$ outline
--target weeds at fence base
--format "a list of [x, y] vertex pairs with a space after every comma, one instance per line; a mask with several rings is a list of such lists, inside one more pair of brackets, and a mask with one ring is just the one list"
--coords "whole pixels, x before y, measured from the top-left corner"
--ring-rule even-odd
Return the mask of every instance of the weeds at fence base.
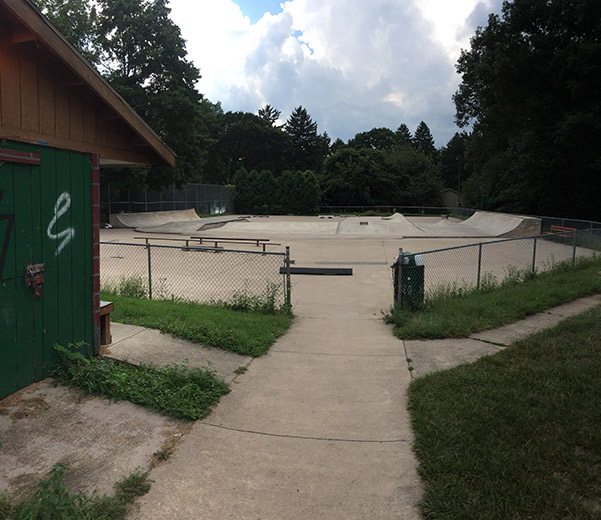
[[130, 276], [122, 276], [117, 282], [113, 281], [104, 282], [102, 289], [104, 291], [126, 297], [139, 298], [148, 298], [148, 284], [146, 279], [140, 275], [132, 275]]
[[282, 284], [268, 283], [264, 292], [260, 294], [251, 294], [247, 289], [235, 292], [229, 300], [213, 300], [211, 304], [238, 312], [252, 312], [264, 314], [289, 314], [291, 311], [288, 305], [284, 303], [278, 305], [277, 300], [280, 299], [280, 295], [282, 288]]
[[52, 468], [47, 479], [40, 480], [38, 487], [31, 497], [20, 503], [15, 504], [7, 493], [0, 494], [0, 518], [10, 520], [26, 520], [33, 519], [56, 520], [70, 519], [77, 520], [120, 520], [125, 518], [128, 510], [137, 498], [143, 496], [150, 490], [151, 482], [147, 473], [140, 470], [135, 471], [127, 477], [115, 484], [116, 493], [114, 497], [102, 496], [95, 494], [87, 495], [80, 491], [72, 495], [65, 485], [63, 478], [69, 467], [68, 463], [58, 463]]
[[222, 395], [229, 392], [227, 385], [216, 377], [210, 370], [174, 364], [159, 368], [155, 366], [143, 364], [136, 366], [118, 362], [105, 358], [87, 358], [80, 353], [82, 344], [70, 345], [66, 348], [59, 345], [54, 345], [59, 357], [59, 363], [53, 375], [61, 383], [77, 387], [89, 394], [99, 394], [115, 400], [127, 400], [172, 417], [194, 421], [207, 415], [211, 407], [217, 403]]
[[415, 313], [401, 306], [392, 307], [384, 316], [384, 322], [395, 325], [394, 334], [403, 339], [433, 339], [466, 337], [475, 332], [500, 326], [560, 304], [568, 302], [595, 292], [601, 292], [601, 279], [595, 275], [601, 265], [601, 258], [581, 258], [576, 260], [573, 268], [571, 261], [557, 263], [551, 270], [537, 273], [528, 270], [508, 269], [505, 278], [500, 283], [490, 276], [485, 287], [478, 288], [474, 286], [460, 282], [439, 285], [436, 290], [428, 293], [428, 298], [422, 310]]

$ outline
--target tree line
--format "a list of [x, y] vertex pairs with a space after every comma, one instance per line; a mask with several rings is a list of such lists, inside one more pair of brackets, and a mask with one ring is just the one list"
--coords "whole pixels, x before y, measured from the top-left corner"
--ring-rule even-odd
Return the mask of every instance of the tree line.
[[318, 126], [304, 106], [298, 106], [284, 123], [279, 110], [267, 104], [256, 112], [224, 112], [220, 104], [205, 99], [194, 87], [201, 73], [188, 59], [179, 28], [171, 21], [166, 0], [36, 0], [42, 11], [178, 155], [178, 167], [129, 170], [126, 175], [114, 170], [102, 171], [102, 179], [118, 188], [147, 186], [156, 190], [173, 183], [208, 182], [234, 186], [237, 207], [254, 212], [309, 212], [316, 205], [439, 205], [441, 188], [460, 190], [465, 203], [483, 209], [577, 217], [601, 220], [601, 113], [601, 94], [596, 81], [601, 75], [601, 4], [596, 0], [517, 0], [504, 2], [502, 15], [490, 15], [487, 26], [478, 29], [456, 65], [462, 81], [454, 97], [459, 130], [444, 147], [437, 149], [427, 124], [423, 120], [413, 132], [402, 122], [396, 130], [377, 128], [359, 133], [346, 142], [318, 132]]

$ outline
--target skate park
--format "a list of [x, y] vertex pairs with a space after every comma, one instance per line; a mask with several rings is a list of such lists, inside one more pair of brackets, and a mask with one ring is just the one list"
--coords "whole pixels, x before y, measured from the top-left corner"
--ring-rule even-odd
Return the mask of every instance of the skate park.
[[[343, 266], [352, 268], [352, 276], [292, 276], [292, 302], [295, 321], [289, 332], [271, 347], [269, 354], [250, 362], [248, 372], [234, 381], [233, 390], [207, 419], [196, 423], [171, 464], [155, 469], [156, 484], [142, 503], [144, 518], [162, 518], [176, 513], [182, 518], [193, 518], [199, 507], [207, 507], [211, 517], [223, 517], [235, 510], [243, 517], [260, 517], [268, 511], [275, 517], [304, 518], [315, 516], [333, 518], [420, 518], [417, 506], [421, 493], [412, 446], [412, 432], [406, 410], [406, 388], [412, 378], [407, 359], [411, 348], [417, 374], [468, 362], [500, 349], [477, 339], [454, 345], [443, 356], [436, 345], [426, 346], [397, 340], [382, 320], [382, 312], [392, 304], [392, 272], [390, 265], [400, 248], [415, 252], [496, 240], [512, 230], [520, 234], [523, 220], [486, 216], [477, 226], [462, 226], [465, 222], [437, 217], [336, 217], [327, 215], [311, 217], [227, 217], [226, 223], [210, 221], [208, 230], [201, 227], [197, 218], [184, 224], [173, 221], [147, 227], [143, 221], [136, 229], [103, 229], [100, 240], [136, 241], [135, 236], [146, 237], [150, 243], [169, 244], [193, 234], [205, 237], [262, 238], [281, 245], [272, 249], [289, 247], [296, 266], [326, 267]], [[506, 251], [494, 255], [502, 273], [508, 259], [519, 260], [519, 254]], [[127, 357], [128, 331], [113, 350]], [[209, 477], [218, 477], [199, 489], [193, 482]], [[203, 453], [203, 466], [192, 464], [199, 450]], [[555, 255], [570, 255], [565, 246], [558, 244]], [[556, 320], [574, 310], [559, 310], [551, 319]], [[137, 354], [142, 360], [150, 354], [146, 345]], [[260, 497], [253, 492], [257, 485], [269, 491]], [[449, 271], [444, 265], [435, 269], [448, 276]], [[242, 484], [238, 480], [238, 473], [246, 475]], [[576, 307], [596, 304], [596, 299]], [[310, 492], [311, 503], [302, 497]]]

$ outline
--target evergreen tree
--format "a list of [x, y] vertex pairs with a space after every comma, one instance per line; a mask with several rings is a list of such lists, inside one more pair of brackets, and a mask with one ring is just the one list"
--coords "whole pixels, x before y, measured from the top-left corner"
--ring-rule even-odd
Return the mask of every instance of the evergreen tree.
[[279, 119], [281, 112], [273, 107], [269, 104], [267, 104], [259, 110], [258, 113], [259, 118], [268, 122], [273, 127], [278, 119]]
[[427, 124], [422, 120], [417, 127], [412, 141], [415, 148], [419, 150], [429, 157], [434, 158], [436, 154], [436, 150], [433, 137]]
[[329, 151], [329, 138], [327, 135], [321, 136], [317, 134], [317, 123], [313, 121], [305, 108], [299, 106], [291, 114], [284, 127], [292, 142], [293, 150], [290, 159], [290, 166], [294, 169], [309, 169], [319, 171], [325, 158]]
[[397, 129], [396, 134], [397, 144], [402, 145], [412, 145], [413, 141], [413, 138], [409, 129], [406, 124], [402, 123]]

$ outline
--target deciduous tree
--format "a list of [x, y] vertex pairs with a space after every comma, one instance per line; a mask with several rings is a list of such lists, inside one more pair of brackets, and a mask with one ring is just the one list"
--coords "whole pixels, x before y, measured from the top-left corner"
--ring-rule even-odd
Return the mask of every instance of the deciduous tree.
[[476, 170], [469, 184], [475, 202], [485, 208], [528, 213], [580, 217], [601, 220], [599, 197], [601, 190], [601, 91], [598, 86], [601, 75], [601, 3], [596, 0], [516, 0], [503, 3], [502, 15], [490, 15], [486, 27], [479, 29], [471, 41], [471, 48], [462, 53], [457, 65], [462, 81], [454, 97], [459, 125], [473, 124], [472, 136], [467, 148], [467, 154]]

